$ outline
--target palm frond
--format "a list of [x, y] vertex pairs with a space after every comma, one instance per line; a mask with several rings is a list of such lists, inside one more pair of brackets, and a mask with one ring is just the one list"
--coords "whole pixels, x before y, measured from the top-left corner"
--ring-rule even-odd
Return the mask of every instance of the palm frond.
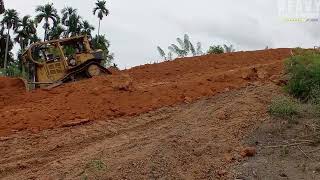
[[165, 58], [166, 60], [166, 55], [163, 49], [159, 46], [158, 45], [157, 49], [161, 57]]
[[203, 55], [202, 46], [201, 42], [198, 42], [197, 45], [197, 55]]
[[196, 56], [197, 54], [196, 49], [195, 51], [194, 45], [190, 42], [189, 41], [190, 50], [193, 56]]

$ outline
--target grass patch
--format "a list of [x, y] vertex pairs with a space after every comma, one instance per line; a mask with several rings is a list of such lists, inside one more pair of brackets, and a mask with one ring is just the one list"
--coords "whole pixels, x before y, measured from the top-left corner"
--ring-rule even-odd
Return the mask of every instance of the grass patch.
[[308, 102], [316, 100], [320, 104], [320, 53], [313, 51], [306, 51], [298, 54], [286, 60], [286, 65], [285, 63], [286, 70], [288, 77], [288, 83], [285, 88], [288, 93], [304, 102]]
[[81, 180], [96, 179], [101, 179], [101, 178], [107, 169], [107, 166], [102, 160], [98, 159], [94, 159], [96, 160], [91, 160], [85, 167], [85, 168], [82, 173]]
[[282, 96], [284, 97], [279, 97], [273, 100], [272, 101], [271, 105], [269, 107], [269, 112], [272, 116], [284, 118], [291, 118], [296, 115], [298, 114], [298, 103], [292, 99], [288, 97]]

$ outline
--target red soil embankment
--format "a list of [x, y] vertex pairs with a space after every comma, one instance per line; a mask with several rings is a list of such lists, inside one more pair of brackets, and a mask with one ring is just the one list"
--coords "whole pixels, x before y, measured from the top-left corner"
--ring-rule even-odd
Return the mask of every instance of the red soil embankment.
[[175, 105], [179, 103], [195, 101], [200, 98], [213, 95], [234, 89], [243, 87], [254, 81], [268, 81], [281, 74], [283, 67], [283, 59], [290, 57], [290, 49], [276, 49], [269, 50], [246, 52], [240, 52], [217, 55], [209, 55], [198, 57], [179, 59], [173, 61], [150, 65], [146, 65], [133, 68], [129, 70], [122, 71], [113, 76], [104, 76], [65, 85], [49, 91], [39, 90], [27, 93], [23, 93], [19, 87], [17, 92], [12, 94], [13, 91], [5, 88], [0, 89], [1, 94], [9, 93], [12, 98], [7, 98], [0, 106], [0, 136], [11, 134], [16, 131], [26, 130], [36, 132], [40, 130], [64, 126], [74, 122], [98, 120], [109, 120], [116, 117], [137, 115], [146, 112], [162, 107]]

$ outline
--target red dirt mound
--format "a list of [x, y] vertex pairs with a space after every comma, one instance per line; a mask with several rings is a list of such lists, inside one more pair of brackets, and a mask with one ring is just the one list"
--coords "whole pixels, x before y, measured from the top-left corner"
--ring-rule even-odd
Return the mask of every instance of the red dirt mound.
[[261, 82], [268, 81], [281, 73], [282, 69], [283, 59], [290, 57], [290, 49], [276, 49], [272, 50], [245, 52], [241, 52], [218, 55], [209, 55], [198, 57], [179, 59], [173, 61], [150, 65], [146, 65], [133, 68], [129, 70], [122, 71], [113, 76], [104, 76], [65, 85], [49, 91], [39, 90], [33, 92], [17, 94], [10, 102], [0, 106], [0, 116], [2, 120], [0, 126], [0, 136], [7, 135], [15, 131], [27, 130], [34, 132], [41, 130], [50, 128], [67, 126], [71, 124], [91, 121], [96, 120], [106, 120], [122, 116], [132, 116], [166, 106], [170, 106], [185, 102], [188, 103], [203, 97], [210, 96], [233, 89], [243, 87], [256, 81]]
[[20, 79], [16, 78], [12, 78], [0, 77], [0, 107], [4, 106], [10, 101], [14, 100], [16, 96], [24, 93], [26, 89], [25, 88], [24, 82]]

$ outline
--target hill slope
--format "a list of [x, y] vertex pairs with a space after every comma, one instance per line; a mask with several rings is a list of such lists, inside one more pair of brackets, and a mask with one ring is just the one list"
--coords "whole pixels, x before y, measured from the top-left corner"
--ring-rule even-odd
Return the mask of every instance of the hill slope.
[[38, 132], [42, 130], [58, 127], [71, 126], [78, 123], [82, 123], [100, 120], [104, 121], [124, 116], [133, 116], [163, 107], [192, 102], [200, 98], [212, 96], [216, 94], [244, 87], [253, 82], [265, 82], [275, 78], [281, 73], [282, 69], [283, 60], [290, 55], [290, 49], [275, 49], [271, 50], [244, 52], [240, 52], [218, 55], [208, 55], [200, 57], [186, 58], [158, 64], [140, 66], [127, 70], [123, 71], [111, 76], [104, 76], [65, 85], [61, 87], [48, 91], [39, 90], [27, 93], [20, 91], [11, 91], [12, 87], [7, 85], [0, 87], [1, 97], [3, 100], [0, 106], [0, 116], [2, 120], [0, 127], [0, 136], [5, 136], [17, 131], [21, 131], [25, 130], [33, 132]]

